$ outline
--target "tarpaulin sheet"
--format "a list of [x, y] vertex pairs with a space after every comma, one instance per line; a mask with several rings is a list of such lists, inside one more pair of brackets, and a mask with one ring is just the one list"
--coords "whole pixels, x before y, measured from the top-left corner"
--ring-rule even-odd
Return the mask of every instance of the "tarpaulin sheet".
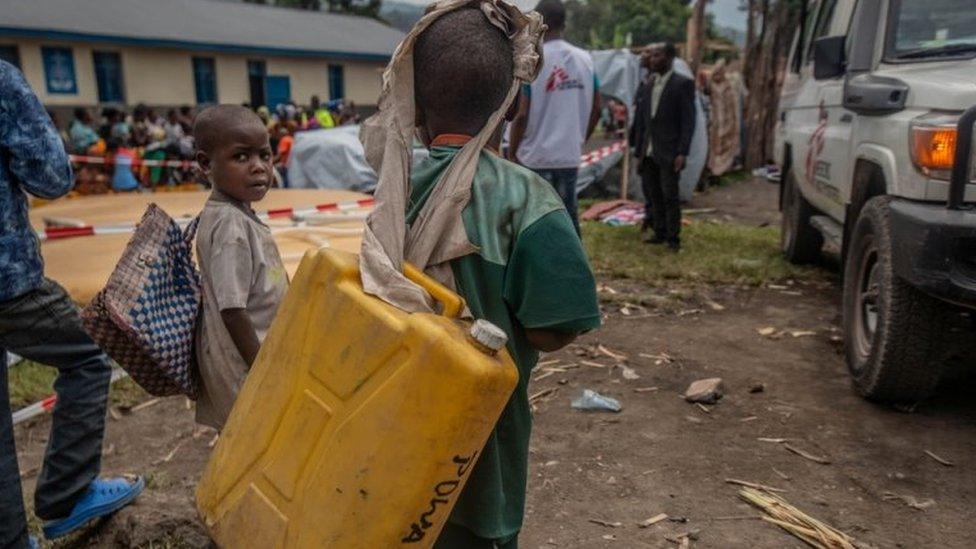
[[[139, 222], [149, 202], [154, 202], [175, 219], [197, 216], [210, 193], [206, 191], [187, 192], [102, 195], [59, 200], [30, 211], [30, 219], [36, 230], [44, 229], [44, 218], [72, 219], [91, 225], [103, 225]], [[51, 240], [42, 243], [41, 250], [45, 263], [45, 275], [62, 284], [77, 303], [84, 304], [103, 288], [132, 234], [113, 234]], [[339, 190], [276, 190], [269, 191], [265, 199], [253, 205], [256, 211], [293, 207], [301, 207], [363, 199], [368, 197], [359, 193]], [[290, 276], [298, 267], [302, 253], [318, 246], [295, 235], [276, 234], [275, 239]], [[361, 239], [358, 235], [325, 235], [331, 247], [350, 252], [358, 252]], [[354, 228], [362, 226], [363, 221], [352, 221], [328, 226]], [[281, 222], [273, 221], [268, 223], [276, 230]]]
[[[694, 132], [685, 169], [682, 171], [679, 185], [681, 201], [686, 202], [692, 199], [694, 190], [700, 179], [708, 157], [708, 134], [707, 121], [702, 98], [696, 87], [695, 105], [696, 109], [696, 118]], [[695, 80], [688, 64], [682, 59], [676, 58], [674, 62], [674, 70], [679, 74]]]
[[[329, 129], [297, 132], [289, 161], [288, 173], [289, 187], [296, 189], [343, 189], [361, 192], [371, 192], [376, 188], [377, 176], [373, 169], [367, 164], [363, 147], [359, 139], [360, 125], [352, 125]], [[413, 149], [413, 165], [428, 157], [428, 151], [421, 147]]]
[[598, 50], [590, 52], [594, 63], [594, 68], [600, 83], [600, 90], [601, 94], [613, 97], [627, 105], [631, 116], [637, 90], [641, 81], [640, 58], [626, 49], [618, 50]]

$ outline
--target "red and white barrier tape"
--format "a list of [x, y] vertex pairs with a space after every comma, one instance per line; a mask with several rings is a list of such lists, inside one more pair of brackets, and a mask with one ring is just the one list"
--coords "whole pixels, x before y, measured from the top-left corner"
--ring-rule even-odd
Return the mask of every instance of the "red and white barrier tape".
[[[12, 414], [13, 424], [16, 425], [53, 410], [57, 401], [57, 395], [51, 395], [40, 401], [16, 411]], [[124, 370], [118, 368], [113, 368], [110, 384], [118, 380], [129, 376]]]
[[[135, 167], [145, 166], [148, 167], [171, 167], [187, 169], [198, 166], [195, 161], [187, 160], [159, 160], [135, 158], [123, 162]], [[69, 155], [69, 159], [72, 163], [79, 164], [89, 164], [112, 165], [116, 163], [114, 157], [89, 156], [81, 155]]]
[[[618, 141], [609, 145], [582, 155], [580, 162], [580, 167], [584, 167], [603, 159], [618, 151], [624, 149], [626, 141]], [[134, 167], [144, 166], [151, 167], [173, 167], [187, 169], [198, 166], [195, 161], [185, 160], [156, 160], [135, 158], [128, 162]], [[71, 162], [78, 164], [92, 164], [111, 165], [115, 163], [114, 158], [108, 157], [76, 155], [69, 155]]]
[[626, 141], [618, 141], [611, 144], [582, 155], [580, 167], [585, 167], [595, 163], [619, 151], [623, 150], [626, 146]]
[[[117, 224], [113, 225], [91, 226], [50, 227], [38, 232], [38, 237], [40, 241], [58, 240], [62, 239], [89, 236], [132, 233], [136, 229], [136, 224]], [[321, 212], [356, 210], [372, 206], [376, 201], [372, 198], [360, 199], [362, 200], [329, 203], [306, 207], [295, 207], [274, 209], [256, 213], [260, 219], [274, 219], [308, 215]], [[189, 219], [180, 219], [178, 223], [189, 223]]]
[[346, 211], [359, 209], [372, 206], [376, 203], [374, 198], [367, 198], [355, 201], [339, 202], [323, 204], [309, 207], [289, 208], [274, 209], [256, 213], [259, 218], [268, 219], [307, 215], [320, 212], [335, 211]]

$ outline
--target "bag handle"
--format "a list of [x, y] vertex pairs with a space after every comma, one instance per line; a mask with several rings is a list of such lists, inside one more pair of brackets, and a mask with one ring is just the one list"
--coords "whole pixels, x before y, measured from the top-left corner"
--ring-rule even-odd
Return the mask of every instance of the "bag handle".
[[411, 264], [403, 262], [403, 272], [406, 278], [424, 289], [428, 294], [443, 306], [442, 316], [453, 319], [459, 318], [465, 307], [465, 300]]
[[182, 232], [184, 241], [187, 246], [191, 247], [196, 234], [200, 218], [199, 215], [192, 220]]

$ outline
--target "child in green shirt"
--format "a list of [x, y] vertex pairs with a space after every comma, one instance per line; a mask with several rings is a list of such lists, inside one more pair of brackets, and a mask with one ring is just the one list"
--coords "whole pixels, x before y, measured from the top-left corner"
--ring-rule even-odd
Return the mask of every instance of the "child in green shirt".
[[[523, 520], [531, 420], [527, 386], [540, 351], [554, 351], [572, 342], [579, 333], [599, 327], [600, 321], [594, 278], [575, 230], [559, 196], [547, 182], [534, 173], [486, 150], [480, 155], [468, 205], [461, 211], [465, 232], [478, 251], [451, 261], [457, 291], [465, 298], [472, 315], [501, 327], [509, 336], [508, 349], [519, 370], [520, 381], [486, 445], [435, 548], [515, 548]], [[414, 221], [452, 159], [471, 137], [478, 134], [502, 103], [513, 82], [513, 49], [510, 39], [477, 8], [462, 8], [440, 17], [419, 35], [413, 51], [417, 128], [431, 152], [429, 159], [413, 171], [406, 223]], [[500, 140], [500, 128], [492, 141], [495, 148]]]

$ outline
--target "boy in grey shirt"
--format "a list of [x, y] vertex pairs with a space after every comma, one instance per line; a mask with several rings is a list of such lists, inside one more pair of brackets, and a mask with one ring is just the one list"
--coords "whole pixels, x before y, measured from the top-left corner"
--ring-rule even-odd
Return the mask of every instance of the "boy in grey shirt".
[[266, 128], [256, 114], [243, 107], [231, 105], [219, 105], [203, 111], [196, 120], [193, 131], [197, 150], [197, 160], [202, 170], [212, 183], [213, 191], [200, 216], [196, 245], [203, 291], [202, 311], [196, 338], [196, 351], [202, 387], [196, 414], [197, 422], [221, 429], [226, 421], [245, 377], [253, 363], [287, 289], [288, 281], [286, 272], [269, 228], [258, 219], [249, 205], [264, 198], [273, 181], [273, 156]]

